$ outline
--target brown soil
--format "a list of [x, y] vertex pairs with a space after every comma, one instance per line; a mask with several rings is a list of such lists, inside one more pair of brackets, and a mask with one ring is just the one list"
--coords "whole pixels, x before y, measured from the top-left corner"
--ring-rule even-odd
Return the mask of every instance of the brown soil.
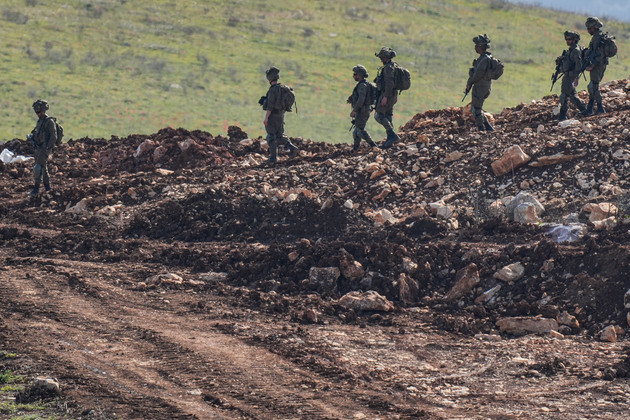
[[[620, 80], [605, 86], [608, 114], [581, 119], [591, 127], [560, 128], [552, 117], [556, 96], [510, 109], [495, 117], [496, 132], [478, 135], [461, 107], [419, 114], [400, 129], [404, 140], [388, 151], [362, 149], [353, 155], [348, 144], [333, 145], [296, 138], [302, 154], [291, 161], [285, 153], [274, 167], [265, 164], [265, 144], [232, 126], [227, 137], [167, 128], [152, 136], [71, 140], [56, 151], [52, 163], [53, 192], [30, 199], [31, 163], [0, 165], [0, 349], [19, 353], [18, 360], [0, 362], [1, 367], [58, 378], [72, 418], [171, 419], [396, 419], [624, 418], [629, 410], [630, 346], [622, 333], [618, 342], [600, 342], [599, 333], [607, 324], [628, 328], [623, 296], [630, 288], [630, 232], [625, 224], [628, 164], [615, 153], [629, 147], [629, 82]], [[578, 241], [558, 243], [548, 236], [546, 224], [523, 226], [489, 210], [487, 202], [518, 194], [524, 186], [546, 206], [543, 223], [563, 223], [571, 212], [586, 225], [586, 232]], [[576, 317], [580, 327], [561, 326], [562, 336], [501, 334], [494, 323], [505, 316], [555, 317], [565, 311]], [[489, 166], [515, 143], [534, 159], [561, 153], [577, 158], [543, 168], [529, 165], [497, 178]], [[375, 290], [396, 304], [393, 312], [359, 312], [341, 306], [337, 299], [353, 290]], [[348, 256], [367, 270], [362, 279], [341, 277], [326, 286], [309, 280], [310, 267], [339, 267]], [[582, 210], [586, 203], [611, 202], [620, 208], [617, 225], [597, 230]], [[462, 298], [447, 302], [444, 298], [455, 282], [455, 272], [475, 262], [481, 282]], [[513, 284], [500, 283], [492, 274], [514, 261], [525, 265], [525, 275]], [[444, 199], [456, 212], [448, 221], [425, 213], [429, 204]], [[479, 295], [498, 284], [503, 285], [496, 298], [484, 304], [474, 302]], [[16, 139], [3, 145], [20, 154], [33, 154], [28, 143]], [[385, 207], [398, 220], [375, 225], [374, 214]], [[151, 275], [177, 273], [184, 281], [151, 281]], [[373, 162], [383, 173], [373, 177], [366, 167]], [[456, 150], [465, 156], [452, 162], [444, 158]]]

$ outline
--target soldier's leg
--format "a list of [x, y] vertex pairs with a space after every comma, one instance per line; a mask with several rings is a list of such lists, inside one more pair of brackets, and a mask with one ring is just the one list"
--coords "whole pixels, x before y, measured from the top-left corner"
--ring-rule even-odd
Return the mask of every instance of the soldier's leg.
[[268, 162], [272, 163], [277, 161], [277, 143], [275, 134], [273, 134], [269, 133], [266, 138], [267, 144], [268, 142], [269, 155]]
[[563, 92], [562, 92], [559, 98], [560, 106], [560, 111], [558, 117], [558, 121], [563, 121], [567, 119], [568, 103], [568, 99], [567, 95]]
[[361, 139], [365, 139], [368, 144], [373, 147], [377, 145], [372, 139], [370, 135], [366, 129], [367, 122], [369, 119], [370, 112], [368, 108], [368, 110], [359, 111], [355, 117], [355, 128], [356, 136], [358, 136], [358, 141], [355, 136], [355, 146], [358, 147]]
[[[46, 167], [48, 155], [43, 147], [35, 149], [35, 164], [33, 169], [34, 183], [34, 187], [31, 193], [32, 195], [36, 195], [39, 191], [43, 173]], [[48, 174], [46, 169], [46, 177], [48, 180]]]
[[358, 127], [355, 125], [354, 129], [352, 133], [353, 137], [353, 145], [352, 150], [358, 150], [360, 145], [360, 143], [362, 136], [362, 130]]

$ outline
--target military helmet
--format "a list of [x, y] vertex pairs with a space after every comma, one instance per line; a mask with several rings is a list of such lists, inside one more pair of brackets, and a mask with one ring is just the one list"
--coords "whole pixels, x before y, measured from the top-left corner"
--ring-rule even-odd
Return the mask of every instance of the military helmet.
[[278, 80], [279, 78], [279, 73], [280, 71], [277, 67], [273, 66], [266, 70], [266, 77], [269, 81]]
[[358, 74], [365, 78], [369, 77], [369, 75], [367, 69], [363, 65], [359, 64], [357, 64], [353, 69], [352, 68], [353, 72]]
[[38, 112], [44, 111], [49, 109], [49, 105], [47, 101], [41, 99], [37, 99], [32, 105], [34, 111], [40, 113]]
[[484, 47], [489, 47], [490, 45], [491, 40], [488, 38], [487, 34], [483, 34], [483, 35], [480, 34], [473, 38], [473, 42], [477, 45], [486, 46]]
[[568, 31], [568, 30], [564, 32], [564, 36], [566, 40], [566, 38], [571, 38], [577, 41], [581, 40], [580, 39], [580, 37], [579, 33], [572, 31]]
[[585, 23], [586, 28], [590, 28], [594, 27], [597, 28], [601, 28], [603, 25], [600, 20], [596, 17], [588, 17]]
[[379, 52], [375, 53], [375, 56], [381, 58], [388, 58], [390, 59], [395, 57], [396, 56], [396, 52], [390, 47], [382, 47]]

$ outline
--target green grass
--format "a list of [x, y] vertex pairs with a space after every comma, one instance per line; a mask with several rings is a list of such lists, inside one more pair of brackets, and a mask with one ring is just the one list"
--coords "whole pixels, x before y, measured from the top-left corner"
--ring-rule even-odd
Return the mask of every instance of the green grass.
[[20, 375], [17, 375], [13, 374], [10, 370], [6, 370], [0, 373], [0, 384], [20, 383], [24, 381], [24, 377]]
[[[383, 45], [392, 46], [398, 53], [397, 61], [412, 72], [412, 89], [402, 94], [395, 111], [395, 125], [402, 125], [416, 113], [430, 109], [459, 106], [470, 63], [475, 56], [472, 38], [482, 32], [492, 37], [494, 54], [506, 63], [506, 73], [496, 84], [485, 106], [492, 112], [547, 95], [555, 59], [565, 46], [562, 33], [567, 29], [578, 30], [588, 44], [583, 16], [510, 5], [497, 0], [396, 1], [366, 0], [319, 0], [272, 3], [261, 0], [204, 1], [145, 0], [4, 0], [0, 8], [0, 70], [4, 77], [0, 89], [0, 141], [23, 137], [33, 128], [36, 118], [29, 105], [39, 97], [49, 100], [52, 114], [65, 126], [67, 138], [123, 136], [133, 133], [152, 133], [167, 126], [206, 130], [216, 135], [226, 133], [228, 125], [240, 125], [252, 138], [264, 134], [262, 112], [256, 101], [268, 90], [263, 70], [274, 64], [281, 69], [281, 81], [295, 87], [300, 113], [286, 116], [286, 134], [333, 142], [351, 141], [349, 107], [344, 102], [354, 86], [351, 68], [358, 63], [365, 65], [373, 78], [380, 62], [373, 54]], [[605, 80], [625, 78], [630, 67], [630, 59], [624, 47], [630, 37], [630, 25], [608, 22], [605, 29], [616, 35], [620, 48], [619, 56], [612, 59]], [[383, 129], [371, 120], [368, 126], [378, 140], [383, 134]]]

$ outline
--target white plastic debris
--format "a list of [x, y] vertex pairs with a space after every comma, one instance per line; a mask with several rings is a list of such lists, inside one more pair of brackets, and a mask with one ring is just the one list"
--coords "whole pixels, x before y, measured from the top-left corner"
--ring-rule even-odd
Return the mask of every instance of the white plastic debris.
[[27, 161], [33, 159], [33, 157], [27, 157], [20, 155], [16, 156], [13, 152], [8, 149], [4, 149], [0, 154], [0, 159], [4, 164], [17, 163]]
[[546, 235], [555, 241], [559, 243], [566, 242], [572, 242], [577, 240], [582, 237], [586, 228], [585, 224], [579, 223], [572, 223], [568, 224], [561, 225], [557, 224], [552, 224], [546, 225], [547, 227]]

